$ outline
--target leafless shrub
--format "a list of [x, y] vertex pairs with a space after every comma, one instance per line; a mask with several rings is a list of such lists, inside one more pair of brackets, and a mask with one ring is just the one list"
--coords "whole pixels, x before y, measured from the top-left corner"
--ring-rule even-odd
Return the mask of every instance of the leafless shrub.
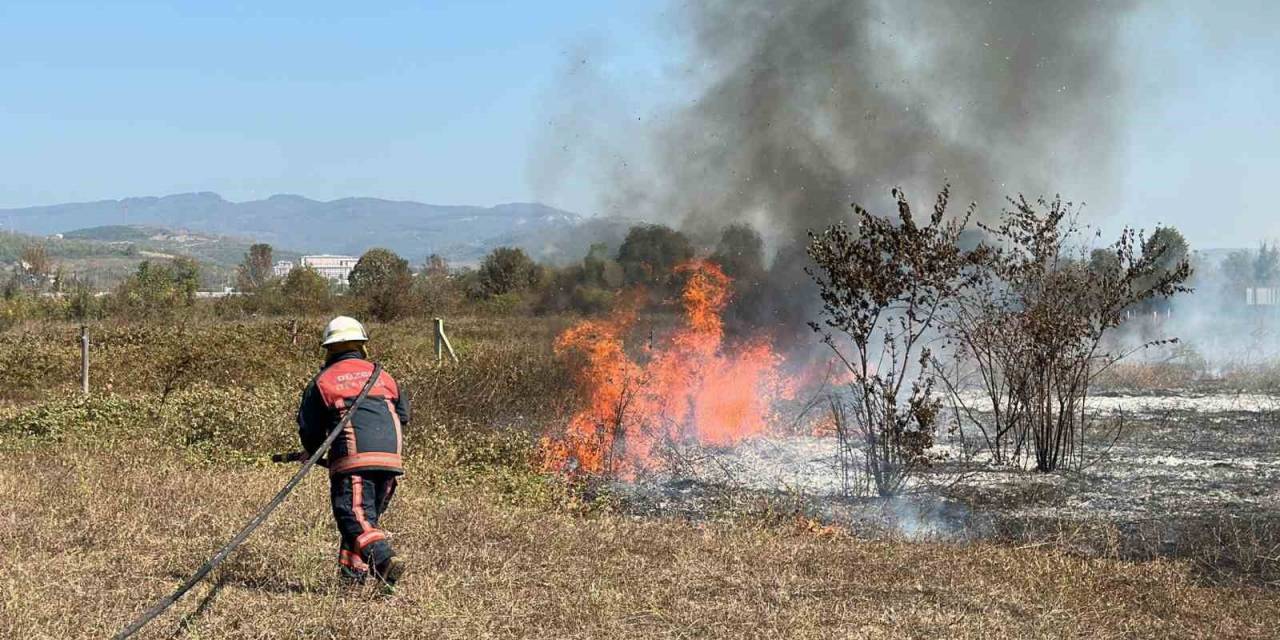
[[[958, 345], [958, 357], [971, 363], [991, 412], [988, 420], [979, 419], [974, 408], [965, 402], [956, 385], [950, 387], [957, 415], [979, 432], [994, 462], [1005, 464], [1033, 454], [1037, 470], [1048, 472], [1082, 460], [1086, 432], [1091, 424], [1086, 402], [1093, 379], [1137, 349], [1122, 351], [1103, 348], [1103, 336], [1125, 320], [1127, 312], [1141, 303], [1189, 290], [1181, 284], [1191, 275], [1186, 258], [1169, 259], [1167, 244], [1136, 231], [1125, 228], [1116, 242], [1090, 257], [1071, 203], [1041, 199], [1034, 205], [1021, 197], [1012, 200], [997, 226], [978, 225], [989, 234], [991, 250], [976, 252], [982, 259], [971, 286], [962, 292], [941, 323]], [[1173, 343], [1177, 339], [1157, 339], [1137, 348]]]
[[968, 215], [944, 222], [950, 192], [945, 187], [937, 198], [927, 225], [917, 225], [904, 193], [895, 189], [898, 219], [876, 216], [855, 204], [856, 230], [841, 222], [811, 236], [808, 251], [817, 268], [808, 270], [817, 284], [823, 304], [823, 322], [810, 324], [849, 371], [848, 393], [833, 400], [833, 418], [840, 433], [842, 474], [849, 475], [848, 462], [859, 457], [880, 496], [895, 495], [914, 470], [929, 461], [928, 450], [934, 445], [940, 402], [933, 394], [934, 380], [926, 365], [933, 356], [928, 343], [936, 318], [975, 277], [978, 254], [960, 250], [958, 240], [968, 221]]

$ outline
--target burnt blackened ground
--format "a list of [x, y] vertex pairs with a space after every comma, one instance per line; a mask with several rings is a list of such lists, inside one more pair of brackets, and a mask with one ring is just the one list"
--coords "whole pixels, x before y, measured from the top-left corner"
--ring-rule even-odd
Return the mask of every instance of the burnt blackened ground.
[[730, 449], [680, 452], [677, 474], [656, 477], [618, 489], [632, 511], [699, 518], [714, 514], [750, 512], [785, 517], [814, 518], [864, 535], [956, 539], [1002, 539], [1018, 545], [1055, 545], [1083, 553], [1133, 559], [1172, 557], [1188, 559], [1208, 578], [1280, 586], [1280, 396], [1189, 392], [1152, 395], [1098, 397], [1093, 403], [1100, 415], [1124, 418], [1119, 440], [1103, 429], [1088, 439], [1084, 467], [1044, 475], [1028, 468], [990, 465], [979, 455], [967, 455], [954, 437], [938, 445], [944, 459], [918, 475], [905, 495], [892, 499], [846, 496], [836, 461], [835, 438], [806, 436], [755, 440]]

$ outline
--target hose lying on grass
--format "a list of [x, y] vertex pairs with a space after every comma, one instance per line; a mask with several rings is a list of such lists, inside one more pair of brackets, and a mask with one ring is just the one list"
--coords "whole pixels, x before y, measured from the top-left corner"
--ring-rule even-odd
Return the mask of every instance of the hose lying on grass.
[[246, 524], [236, 536], [216, 553], [173, 593], [159, 600], [140, 617], [113, 637], [120, 640], [130, 637], [170, 607], [224, 560], [260, 526], [275, 508], [279, 506], [325, 453], [354, 416], [359, 406], [367, 397], [380, 375], [383, 367], [376, 363], [369, 379], [344, 417], [289, 481], [257, 515]]

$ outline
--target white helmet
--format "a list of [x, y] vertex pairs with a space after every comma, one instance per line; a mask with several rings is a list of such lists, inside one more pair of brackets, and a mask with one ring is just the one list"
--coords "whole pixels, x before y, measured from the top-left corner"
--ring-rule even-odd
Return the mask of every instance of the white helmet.
[[339, 316], [330, 321], [325, 329], [322, 346], [345, 342], [368, 342], [368, 336], [364, 326], [358, 321], [353, 318], [345, 316]]

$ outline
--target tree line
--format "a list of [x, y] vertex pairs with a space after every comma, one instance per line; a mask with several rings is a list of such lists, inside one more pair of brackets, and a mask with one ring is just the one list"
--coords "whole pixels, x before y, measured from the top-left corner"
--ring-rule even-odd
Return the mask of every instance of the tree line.
[[[596, 313], [609, 309], [620, 291], [640, 288], [657, 300], [669, 299], [682, 286], [676, 266], [693, 258], [701, 248], [683, 232], [662, 225], [649, 224], [632, 226], [615, 252], [603, 243], [592, 244], [584, 257], [570, 264], [557, 266], [534, 261], [522, 248], [501, 246], [489, 252], [476, 267], [452, 267], [442, 255], [429, 255], [416, 273], [405, 258], [386, 248], [373, 248], [361, 256], [343, 287], [334, 287], [308, 266], [296, 268], [283, 278], [273, 277], [271, 247], [264, 245], [253, 246], [238, 270], [237, 287], [244, 295], [226, 306], [237, 306], [247, 313], [320, 312], [336, 308], [357, 309], [378, 320], [387, 321], [422, 313], [456, 312], [462, 310], [492, 313]], [[726, 226], [710, 251], [710, 258], [720, 264], [735, 280], [741, 294], [758, 285], [765, 270], [764, 242], [759, 232], [747, 225]]]
[[[670, 299], [682, 283], [674, 267], [697, 254], [709, 256], [734, 280], [733, 315], [758, 324], [768, 301], [769, 264], [762, 235], [747, 223], [725, 226], [715, 238], [695, 238], [665, 225], [634, 225], [616, 248], [594, 243], [580, 260], [558, 265], [539, 263], [518, 247], [494, 248], [477, 266], [455, 266], [439, 255], [431, 255], [414, 267], [408, 259], [381, 247], [364, 252], [346, 283], [334, 284], [312, 269], [299, 266], [283, 277], [275, 277], [273, 248], [268, 244], [253, 244], [234, 273], [236, 295], [212, 301], [198, 301], [197, 290], [210, 279], [209, 267], [187, 257], [142, 260], [120, 284], [107, 292], [97, 291], [62, 267], [41, 243], [31, 243], [22, 249], [0, 291], [0, 322], [34, 318], [92, 319], [110, 317], [152, 317], [204, 306], [221, 316], [321, 314], [338, 311], [363, 314], [384, 321], [417, 315], [474, 313], [596, 313], [609, 308], [621, 291], [641, 287], [655, 300]], [[1188, 259], [1195, 268], [1189, 284], [1204, 293], [1219, 308], [1245, 307], [1248, 288], [1280, 288], [1280, 247], [1263, 243], [1258, 250], [1236, 250], [1217, 263], [1194, 254], [1177, 228], [1161, 227], [1143, 240], [1146, 251], [1161, 245], [1169, 265]], [[1117, 267], [1113, 253], [1099, 248], [1084, 258], [1091, 273], [1101, 276], [1113, 273]], [[1167, 313], [1172, 305], [1168, 299], [1151, 299], [1131, 307], [1131, 314]], [[981, 233], [971, 227], [959, 242], [977, 242]]]
[[760, 283], [766, 267], [762, 235], [748, 225], [727, 226], [715, 242], [699, 244], [680, 231], [662, 225], [646, 224], [632, 227], [615, 251], [605, 244], [593, 244], [581, 259], [566, 265], [540, 264], [519, 247], [496, 247], [475, 266], [452, 266], [443, 256], [431, 254], [415, 269], [406, 258], [386, 248], [373, 248], [362, 254], [345, 282], [334, 283], [309, 266], [295, 267], [282, 277], [274, 273], [274, 249], [268, 244], [252, 244], [236, 269], [232, 294], [205, 301], [197, 295], [202, 278], [201, 264], [192, 258], [143, 260], [118, 286], [107, 292], [94, 291], [84, 282], [68, 276], [41, 244], [33, 243], [24, 249], [4, 287], [0, 318], [11, 322], [29, 318], [100, 319], [110, 317], [151, 318], [206, 307], [220, 317], [314, 314], [338, 312], [356, 313], [386, 322], [410, 316], [450, 313], [596, 313], [608, 309], [622, 290], [642, 289], [656, 300], [670, 299], [682, 283], [675, 267], [702, 251], [735, 279], [740, 299], [750, 299], [750, 290]]

